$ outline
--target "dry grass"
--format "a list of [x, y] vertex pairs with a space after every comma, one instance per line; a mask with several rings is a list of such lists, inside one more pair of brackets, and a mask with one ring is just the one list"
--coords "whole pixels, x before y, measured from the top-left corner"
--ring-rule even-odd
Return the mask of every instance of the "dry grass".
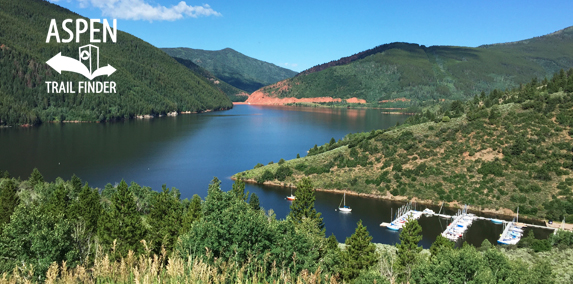
[[[130, 251], [128, 256], [117, 261], [110, 261], [108, 254], [102, 254], [103, 256], [96, 259], [92, 267], [78, 266], [70, 269], [65, 262], [60, 264], [53, 262], [46, 274], [45, 283], [51, 284], [62, 283], [130, 283], [142, 284], [159, 283], [240, 283], [244, 284], [257, 283], [337, 283], [336, 278], [323, 274], [320, 268], [314, 273], [305, 270], [295, 276], [290, 271], [278, 270], [275, 266], [271, 271], [271, 276], [265, 275], [262, 267], [249, 272], [247, 266], [238, 266], [233, 263], [223, 262], [217, 262], [213, 264], [206, 263], [200, 258], [191, 258], [185, 259], [175, 256], [169, 257], [166, 262], [165, 254], [148, 256], [142, 255], [136, 256]], [[33, 283], [40, 282], [33, 279], [33, 266], [26, 269], [14, 269], [11, 274], [5, 273], [0, 277], [0, 284]]]

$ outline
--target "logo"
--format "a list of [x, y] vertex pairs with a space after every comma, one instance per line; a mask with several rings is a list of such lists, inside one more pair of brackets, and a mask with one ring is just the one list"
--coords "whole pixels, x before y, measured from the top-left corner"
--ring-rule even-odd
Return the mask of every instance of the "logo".
[[[54, 56], [45, 63], [60, 74], [64, 71], [76, 73], [82, 75], [90, 81], [80, 81], [77, 86], [78, 93], [116, 93], [116, 83], [112, 81], [102, 81], [89, 82], [97, 77], [107, 75], [107, 78], [117, 70], [109, 64], [100, 68], [100, 48], [90, 43], [106, 43], [108, 38], [114, 43], [117, 41], [117, 21], [113, 19], [113, 30], [105, 18], [102, 25], [98, 27], [95, 25], [100, 23], [100, 19], [90, 19], [89, 23], [84, 19], [76, 19], [75, 35], [76, 43], [80, 43], [80, 37], [88, 31], [90, 44], [78, 47], [78, 59], [62, 55], [61, 52]], [[60, 39], [56, 20], [52, 18], [46, 40], [48, 44], [53, 37], [59, 43], [71, 43], [74, 39], [74, 33], [66, 26], [74, 21], [71, 19], [67, 19], [62, 22], [62, 28], [70, 37]], [[47, 89], [47, 93], [76, 93], [76, 89], [71, 81], [66, 82], [46, 81]], [[102, 32], [103, 40], [97, 37], [97, 33]]]
[[59, 53], [46, 62], [50, 66], [60, 74], [63, 71], [67, 71], [77, 73], [82, 75], [88, 79], [91, 80], [96, 77], [104, 75], [110, 76], [117, 70], [109, 64], [101, 68], [99, 66], [99, 47], [90, 44], [79, 47], [79, 60], [69, 57], [63, 56]]

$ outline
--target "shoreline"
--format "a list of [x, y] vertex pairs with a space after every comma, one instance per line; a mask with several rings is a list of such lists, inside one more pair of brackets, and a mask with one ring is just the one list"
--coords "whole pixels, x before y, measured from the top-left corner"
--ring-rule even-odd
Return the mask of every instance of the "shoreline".
[[[339, 105], [340, 106], [334, 105], [308, 104], [300, 103], [261, 103], [239, 102], [233, 102], [233, 105], [242, 105], [265, 106], [282, 106], [299, 107], [322, 108], [332, 108], [363, 109], [367, 109], [390, 110], [404, 110], [408, 108], [402, 108], [388, 107], [388, 108], [373, 106], [368, 106], [363, 104], [355, 103], [357, 104]], [[403, 112], [383, 111], [382, 114], [388, 114], [411, 115], [415, 115], [419, 113], [407, 112]]]
[[[158, 115], [156, 116], [147, 114], [145, 115], [137, 115], [132, 118], [124, 119], [126, 118], [110, 121], [104, 121], [103, 123], [131, 120], [148, 119], [158, 118], [165, 117], [174, 117], [178, 115], [187, 114], [198, 114], [211, 112], [218, 111], [224, 111], [232, 109], [232, 107], [228, 108], [224, 108], [217, 110], [208, 109], [200, 111], [195, 111], [193, 112], [189, 111], [175, 112], [170, 112], [164, 115]], [[43, 122], [39, 124], [31, 124], [9, 125], [0, 125], [0, 128], [5, 128], [18, 127], [25, 128], [38, 126], [44, 123], [51, 123], [55, 124], [62, 123], [101, 123], [103, 122], [97, 121], [91, 121], [69, 120], [65, 120], [63, 121], [49, 121]]]
[[[387, 200], [387, 201], [402, 202], [410, 201], [422, 205], [441, 206], [432, 200], [425, 200], [414, 197], [409, 201], [407, 196], [394, 196], [387, 192], [386, 195], [367, 193], [361, 193], [348, 190], [332, 189], [315, 188], [314, 191], [327, 192], [338, 194], [344, 194], [369, 198]], [[503, 217], [511, 219], [511, 218], [515, 217], [515, 213], [507, 208], [494, 209], [488, 208], [481, 208], [469, 205], [467, 209], [480, 213], [489, 217]], [[537, 225], [542, 224], [547, 224], [545, 219], [534, 218], [527, 216], [523, 216], [521, 219], [525, 221], [531, 221], [530, 223]], [[296, 188], [296, 186], [291, 184], [278, 184], [275, 182], [267, 181], [262, 184], [264, 185], [287, 188]], [[462, 206], [456, 201], [452, 202], [444, 202], [444, 207], [451, 209], [462, 209]], [[258, 184], [255, 179], [242, 179], [245, 183]], [[231, 175], [231, 180], [236, 181], [237, 177]], [[551, 230], [551, 227], [547, 228]]]

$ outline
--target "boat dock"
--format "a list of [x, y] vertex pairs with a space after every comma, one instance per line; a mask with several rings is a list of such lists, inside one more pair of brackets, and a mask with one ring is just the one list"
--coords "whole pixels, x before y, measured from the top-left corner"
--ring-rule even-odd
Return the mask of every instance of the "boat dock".
[[395, 231], [399, 231], [401, 229], [408, 219], [418, 219], [422, 216], [422, 212], [414, 210], [412, 210], [412, 204], [408, 203], [398, 209], [395, 215], [399, 217], [394, 218], [392, 222], [390, 223], [384, 222], [379, 225], [385, 227], [386, 227], [391, 230]]
[[452, 241], [456, 241], [461, 238], [471, 225], [474, 220], [481, 220], [490, 221], [496, 224], [503, 224], [504, 228], [504, 232], [503, 233], [498, 241], [500, 243], [507, 244], [518, 243], [524, 231], [520, 228], [531, 227], [554, 230], [555, 234], [559, 228], [532, 224], [518, 223], [515, 218], [513, 221], [509, 221], [487, 217], [476, 216], [473, 214], [467, 212], [467, 205], [465, 205], [463, 209], [458, 210], [457, 214], [453, 216], [444, 214], [437, 213], [429, 209], [421, 211], [412, 210], [412, 204], [408, 203], [397, 210], [396, 214], [393, 215], [393, 221], [389, 223], [383, 222], [379, 225], [394, 231], [399, 231], [404, 225], [408, 218], [413, 219], [419, 219], [423, 214], [427, 217], [435, 216], [447, 219], [453, 219], [446, 229], [441, 235]]

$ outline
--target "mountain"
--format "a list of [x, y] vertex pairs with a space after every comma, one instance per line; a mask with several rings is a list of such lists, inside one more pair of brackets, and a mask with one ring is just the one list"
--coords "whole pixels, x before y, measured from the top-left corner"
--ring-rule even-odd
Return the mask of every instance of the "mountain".
[[186, 48], [163, 48], [161, 49], [171, 56], [190, 60], [202, 67], [206, 69], [214, 75], [227, 83], [235, 87], [250, 93], [264, 86], [295, 76], [297, 72], [249, 57], [230, 48], [214, 51]]
[[554, 33], [518, 42], [480, 46], [476, 48], [451, 46], [426, 46], [409, 43], [395, 43], [385, 44], [357, 54], [313, 67], [300, 73], [295, 77], [264, 87], [252, 94], [250, 100], [254, 102], [265, 103], [264, 98], [303, 98], [326, 97], [345, 99], [353, 98], [364, 99], [369, 103], [404, 98], [415, 102], [442, 99], [466, 99], [474, 96], [482, 91], [489, 92], [495, 89], [512, 88], [527, 82], [533, 77], [542, 78], [549, 77], [561, 69], [570, 69], [573, 65], [573, 26]]
[[236, 102], [243, 102], [247, 99], [249, 94], [244, 91], [230, 85], [213, 75], [207, 70], [201, 67], [189, 60], [176, 57], [172, 57], [179, 63], [186, 67], [197, 75], [202, 77], [207, 80], [209, 84], [218, 89], [227, 95], [231, 101]]
[[[89, 43], [88, 33], [83, 34], [80, 43], [57, 43], [53, 38], [49, 43], [45, 43], [51, 19], [56, 19], [60, 36], [66, 39], [68, 34], [60, 28], [64, 19], [75, 19], [83, 17], [68, 10], [46, 1], [34, 0], [13, 1], [7, 0], [0, 0], [0, 71], [0, 124], [32, 124], [48, 121], [76, 120], [81, 121], [102, 121], [127, 118], [148, 114], [156, 115], [176, 111], [184, 111], [193, 112], [231, 108], [232, 104], [225, 94], [205, 81], [159, 49], [142, 40], [124, 32], [118, 31], [116, 43], [110, 42], [98, 44], [100, 66], [110, 65], [118, 70], [109, 77], [97, 77], [92, 81], [115, 81], [118, 93], [102, 94], [66, 94], [48, 93], [45, 81], [73, 82], [77, 91], [79, 81], [88, 81], [85, 77], [75, 73], [65, 71], [60, 74], [45, 63], [51, 58], [59, 53], [64, 56], [78, 58], [78, 48]], [[67, 24], [73, 31], [76, 23]], [[101, 24], [96, 24], [96, 28], [102, 29]]]
[[291, 186], [308, 176], [317, 188], [329, 190], [340, 190], [395, 199], [416, 198], [437, 204], [443, 201], [453, 204], [466, 204], [496, 212], [511, 214], [519, 206], [520, 214], [559, 220], [567, 216], [569, 222], [573, 222], [573, 68], [566, 73], [561, 71], [550, 80], [539, 81], [535, 79], [519, 88], [504, 92], [495, 90], [487, 96], [483, 94], [464, 103], [460, 101], [444, 102], [410, 118], [402, 125], [386, 130], [377, 130], [367, 133], [350, 134], [338, 142], [333, 139], [328, 143], [310, 149], [307, 156], [282, 163], [256, 167], [233, 176], [255, 182]]

